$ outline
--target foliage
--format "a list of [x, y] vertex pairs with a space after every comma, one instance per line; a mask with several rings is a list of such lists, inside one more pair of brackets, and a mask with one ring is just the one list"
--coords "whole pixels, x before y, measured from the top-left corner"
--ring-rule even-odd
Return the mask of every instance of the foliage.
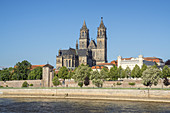
[[67, 67], [64, 66], [60, 68], [58, 73], [58, 77], [63, 79], [65, 79], [63, 80], [68, 79], [68, 71]]
[[121, 82], [117, 82], [116, 85], [122, 85], [122, 83]]
[[166, 65], [165, 65], [162, 71], [162, 77], [165, 78], [170, 77], [170, 70], [168, 66]]
[[134, 82], [130, 82], [129, 85], [134, 86], [136, 84]]
[[147, 65], [145, 64], [143, 64], [141, 69], [141, 73], [143, 73], [143, 70], [144, 72], [147, 68]]
[[0, 81], [7, 81], [11, 79], [12, 73], [9, 72], [11, 71], [7, 68], [6, 68], [0, 71]]
[[91, 74], [92, 69], [89, 67], [85, 65], [79, 65], [81, 66], [77, 66], [79, 67], [75, 70], [74, 71], [73, 77], [72, 78], [76, 81], [74, 82], [79, 82], [77, 83], [81, 82], [85, 83], [85, 80], [89, 80], [89, 78]]
[[61, 84], [57, 76], [54, 76], [53, 80], [52, 81], [54, 86], [56, 86], [61, 85]]
[[79, 82], [78, 85], [78, 86], [82, 87], [83, 86], [83, 82]]
[[110, 72], [108, 73], [110, 80], [118, 80], [118, 71], [116, 66], [114, 65], [110, 70]]
[[71, 79], [73, 75], [73, 73], [71, 69], [68, 73], [67, 78], [67, 79]]
[[104, 78], [105, 80], [109, 79], [108, 73], [109, 73], [108, 69], [104, 67], [105, 68], [102, 68], [100, 72], [101, 76], [103, 76], [103, 80]]
[[151, 87], [154, 83], [155, 87], [158, 83], [158, 81], [160, 77], [160, 70], [157, 68], [152, 67], [148, 67], [142, 74], [143, 84], [146, 86], [150, 86]]
[[168, 77], [166, 77], [163, 82], [165, 86], [166, 86], [170, 85], [170, 83], [168, 79], [166, 78]]
[[31, 64], [27, 61], [25, 60], [20, 63], [20, 62], [17, 63], [15, 69], [14, 67], [14, 71], [15, 77], [12, 77], [16, 79], [14, 80], [27, 80], [28, 76], [30, 72]]
[[131, 75], [131, 69], [127, 66], [125, 70], [124, 71], [124, 77], [127, 78]]
[[84, 81], [84, 85], [87, 86], [90, 84], [89, 77], [86, 77]]
[[28, 77], [29, 80], [33, 80], [42, 79], [42, 67], [37, 67], [32, 70], [31, 71], [28, 76]]
[[140, 78], [142, 74], [139, 66], [136, 64], [131, 73], [131, 77], [136, 78], [134, 77], [139, 78]]
[[120, 66], [119, 65], [118, 72], [118, 78], [123, 78], [123, 68]]
[[104, 79], [103, 73], [105, 73], [104, 69], [102, 73], [102, 69], [100, 73], [96, 70], [97, 71], [93, 71], [90, 77], [90, 79], [91, 79], [93, 84], [98, 87], [102, 87]]
[[28, 87], [30, 85], [26, 82], [27, 81], [23, 82], [22, 87]]
[[31, 86], [33, 86], [33, 84], [28, 85]]
[[151, 67], [153, 68], [158, 68], [157, 65], [158, 64], [156, 64]]

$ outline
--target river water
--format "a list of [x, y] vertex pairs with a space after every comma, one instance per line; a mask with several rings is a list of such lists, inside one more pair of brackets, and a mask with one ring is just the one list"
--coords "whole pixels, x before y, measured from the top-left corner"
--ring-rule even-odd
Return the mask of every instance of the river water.
[[121, 101], [113, 101], [93, 100], [85, 100], [65, 99], [55, 99], [27, 98], [0, 98], [0, 112], [15, 112], [19, 113], [19, 112], [23, 113], [28, 112], [36, 112], [43, 113], [41, 112], [60, 113], [104, 113], [123, 112], [129, 112], [129, 113], [133, 112], [137, 113], [141, 112], [150, 113], [150, 112], [155, 113], [170, 113], [170, 103], [163, 103], [145, 102], [141, 102]]

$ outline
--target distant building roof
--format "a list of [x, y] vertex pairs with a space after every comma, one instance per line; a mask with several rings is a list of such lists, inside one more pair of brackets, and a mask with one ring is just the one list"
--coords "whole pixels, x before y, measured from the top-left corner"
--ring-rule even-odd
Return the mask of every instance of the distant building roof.
[[76, 53], [75, 49], [71, 48], [67, 49], [69, 50], [59, 50], [61, 51], [61, 55], [76, 55]]
[[114, 65], [111, 63], [100, 63], [96, 65], [98, 66], [101, 65], [99, 66], [104, 65], [102, 66], [107, 65]]
[[87, 55], [87, 51], [89, 50], [86, 49], [79, 49], [77, 50], [78, 56], [86, 56]]
[[102, 66], [92, 66], [92, 69], [103, 69], [105, 67], [106, 68], [108, 67]]

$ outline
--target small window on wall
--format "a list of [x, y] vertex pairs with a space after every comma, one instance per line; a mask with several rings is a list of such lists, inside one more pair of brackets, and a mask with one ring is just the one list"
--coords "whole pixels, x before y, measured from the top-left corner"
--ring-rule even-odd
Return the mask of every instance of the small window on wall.
[[68, 67], [68, 60], [66, 60], [66, 67]]
[[100, 36], [102, 36], [102, 31], [100, 29]]
[[71, 60], [69, 60], [69, 67], [71, 67]]
[[102, 42], [100, 40], [99, 45], [99, 47], [102, 48]]
[[84, 32], [82, 32], [82, 36], [84, 37]]

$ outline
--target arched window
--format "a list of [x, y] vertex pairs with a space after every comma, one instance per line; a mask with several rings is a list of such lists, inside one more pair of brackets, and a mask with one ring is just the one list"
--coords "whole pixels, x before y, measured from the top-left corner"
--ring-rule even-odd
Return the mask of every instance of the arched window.
[[68, 67], [68, 60], [66, 60], [66, 67]]
[[102, 48], [102, 42], [100, 40], [99, 45], [99, 47]]
[[82, 37], [84, 37], [84, 32], [82, 32]]
[[71, 67], [71, 60], [69, 60], [69, 67]]
[[100, 29], [100, 36], [102, 36], [102, 31]]

